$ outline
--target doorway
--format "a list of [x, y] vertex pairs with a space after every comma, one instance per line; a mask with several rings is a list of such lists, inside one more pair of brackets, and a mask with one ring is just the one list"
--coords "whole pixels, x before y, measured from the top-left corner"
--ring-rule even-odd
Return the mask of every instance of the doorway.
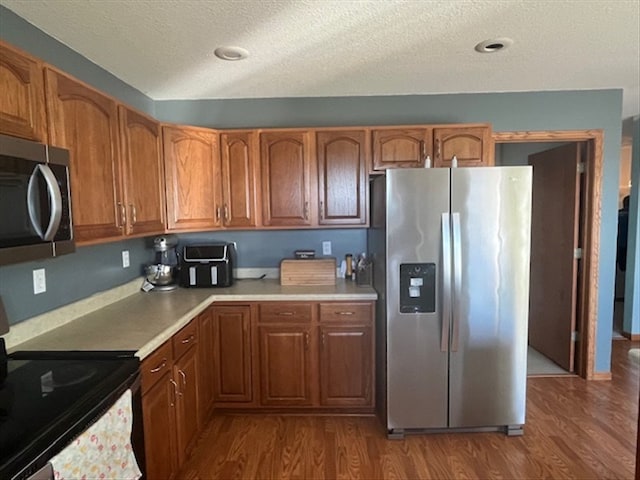
[[[568, 258], [563, 254], [566, 276], [562, 282], [563, 295], [570, 295], [569, 301], [565, 297], [564, 308], [570, 308], [562, 314], [567, 319], [560, 322], [551, 322], [541, 327], [543, 340], [549, 325], [559, 327], [562, 332], [562, 342], [557, 342], [558, 338], [553, 338], [554, 343], [561, 345], [561, 356], [565, 365], [564, 373], [574, 372], [586, 379], [599, 379], [610, 378], [610, 374], [596, 375], [594, 371], [595, 365], [595, 338], [599, 244], [601, 183], [602, 179], [602, 130], [597, 130], [581, 131], [513, 132], [497, 132], [493, 135], [496, 146], [496, 164], [502, 164], [500, 152], [502, 144], [535, 144], [530, 151], [552, 150], [566, 144], [573, 148], [578, 162], [583, 164], [583, 172], [577, 178], [577, 189], [573, 191], [577, 209], [568, 230], [575, 227], [574, 244], [564, 247], [573, 250]], [[544, 273], [535, 269], [544, 263], [539, 261], [534, 264], [534, 235], [532, 232], [532, 278], [545, 278]], [[544, 290], [539, 290], [536, 294], [532, 289], [532, 294], [545, 296]], [[571, 180], [564, 180], [569, 183], [576, 182], [575, 174]], [[566, 221], [554, 220], [554, 226]], [[551, 190], [563, 190], [557, 185]], [[528, 154], [524, 164], [529, 164]]]

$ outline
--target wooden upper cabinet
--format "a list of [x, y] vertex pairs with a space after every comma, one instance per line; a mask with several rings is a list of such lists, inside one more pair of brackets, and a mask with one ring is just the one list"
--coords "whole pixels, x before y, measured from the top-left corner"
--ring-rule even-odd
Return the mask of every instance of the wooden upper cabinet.
[[163, 129], [164, 154], [167, 200], [167, 222], [169, 230], [204, 230], [221, 226], [222, 204], [220, 188], [220, 163], [217, 148], [217, 132], [206, 129], [182, 127], [165, 127]]
[[70, 177], [74, 233], [77, 242], [86, 242], [123, 236], [126, 219], [126, 212], [121, 190], [117, 109], [115, 101], [81, 82], [47, 67], [45, 71], [49, 132], [49, 140], [52, 145], [68, 149], [70, 153]]
[[311, 163], [309, 133], [303, 132], [270, 131], [260, 133], [263, 222], [264, 226], [309, 226], [313, 224], [313, 207], [311, 203], [310, 189], [311, 181]]
[[434, 167], [450, 167], [453, 156], [457, 156], [458, 166], [462, 167], [477, 166], [489, 166], [494, 164], [493, 151], [493, 145], [490, 127], [467, 127], [462, 126], [458, 127], [434, 128]]
[[122, 145], [123, 176], [127, 219], [127, 234], [152, 234], [159, 233], [164, 231], [165, 194], [160, 127], [156, 121], [150, 118], [121, 105], [119, 109], [119, 116]]
[[432, 139], [432, 132], [430, 128], [413, 128], [409, 129], [375, 129], [372, 131], [373, 153], [373, 170], [384, 170], [388, 168], [410, 168], [423, 167], [425, 159], [432, 150], [431, 137]]
[[256, 209], [257, 190], [258, 164], [256, 142], [257, 138], [254, 132], [246, 131], [242, 132], [231, 132], [221, 134], [220, 143], [220, 152], [222, 172], [222, 192], [223, 198], [222, 215], [224, 227], [253, 227], [257, 225]]
[[47, 143], [45, 98], [44, 87], [43, 66], [41, 62], [23, 53], [0, 42], [0, 104], [0, 133]]
[[321, 131], [317, 133], [317, 144], [316, 148], [318, 164], [318, 204], [319, 216], [318, 223], [322, 225], [367, 224], [367, 184], [366, 173], [367, 169], [366, 142], [366, 131], [355, 131]]

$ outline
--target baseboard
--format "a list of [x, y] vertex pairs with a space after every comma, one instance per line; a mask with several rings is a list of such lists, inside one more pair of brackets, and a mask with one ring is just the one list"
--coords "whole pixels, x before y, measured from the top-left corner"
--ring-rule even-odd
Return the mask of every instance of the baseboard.
[[611, 372], [594, 372], [592, 377], [591, 380], [598, 381], [608, 381], [612, 380], [612, 376]]
[[640, 334], [636, 334], [628, 332], [622, 331], [621, 334], [626, 338], [632, 341], [640, 341]]

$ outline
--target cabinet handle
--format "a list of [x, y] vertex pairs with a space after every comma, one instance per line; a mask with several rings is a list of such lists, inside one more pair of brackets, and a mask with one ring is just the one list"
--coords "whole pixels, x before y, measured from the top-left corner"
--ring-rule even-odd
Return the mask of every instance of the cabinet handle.
[[174, 407], [177, 400], [178, 392], [177, 388], [178, 386], [176, 382], [172, 379], [169, 379], [170, 383], [173, 384], [173, 391], [172, 402], [169, 406]]
[[304, 335], [305, 341], [305, 349], [308, 349], [309, 347], [309, 333], [307, 332], [306, 331]]
[[182, 340], [181, 341], [182, 344], [187, 344], [194, 340], [195, 336], [192, 334], [188, 337]]
[[292, 312], [288, 312], [284, 311], [286, 312], [278, 312], [277, 315], [280, 316], [292, 316], [295, 314]]
[[439, 159], [440, 159], [441, 155], [441, 150], [440, 139], [436, 138], [435, 143], [436, 141], [436, 158]]
[[[181, 375], [182, 379], [183, 390], [186, 389], [186, 377], [185, 373], [182, 370], [178, 370], [178, 373]], [[180, 395], [182, 395], [181, 392]]]
[[304, 205], [304, 219], [307, 220], [309, 219], [309, 203], [307, 200]]
[[117, 202], [117, 207], [119, 210], [119, 222], [116, 220], [118, 228], [122, 229], [125, 227], [126, 223], [126, 211], [125, 206], [121, 202]]
[[422, 159], [425, 159], [427, 155], [426, 150], [426, 144], [424, 140], [421, 140], [420, 142], [420, 146], [422, 155]]
[[333, 313], [337, 315], [353, 315], [356, 313], [352, 311], [337, 311]]
[[162, 369], [166, 366], [167, 360], [166, 358], [163, 358], [161, 364], [156, 367], [151, 369], [150, 372], [151, 373], [156, 373]]
[[221, 215], [221, 208], [222, 207], [218, 206], [216, 208], [216, 221], [220, 221]]
[[323, 220], [324, 218], [324, 205], [323, 201], [320, 201], [319, 206], [319, 211], [320, 219]]
[[229, 220], [229, 211], [227, 203], [226, 205], [225, 203], [223, 207], [224, 211], [224, 219], [227, 224]]
[[321, 342], [323, 348], [325, 345], [325, 334], [323, 331], [321, 337]]
[[137, 222], [137, 212], [136, 208], [134, 204], [130, 204], [130, 207], [132, 219], [132, 225], [135, 225]]

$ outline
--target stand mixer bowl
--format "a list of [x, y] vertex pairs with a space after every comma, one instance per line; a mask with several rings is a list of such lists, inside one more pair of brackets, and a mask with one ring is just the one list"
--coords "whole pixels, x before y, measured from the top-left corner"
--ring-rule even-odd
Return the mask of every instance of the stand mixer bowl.
[[146, 267], [146, 279], [152, 284], [158, 286], [163, 286], [171, 284], [175, 282], [176, 267], [172, 265], [158, 264], [154, 264]]

